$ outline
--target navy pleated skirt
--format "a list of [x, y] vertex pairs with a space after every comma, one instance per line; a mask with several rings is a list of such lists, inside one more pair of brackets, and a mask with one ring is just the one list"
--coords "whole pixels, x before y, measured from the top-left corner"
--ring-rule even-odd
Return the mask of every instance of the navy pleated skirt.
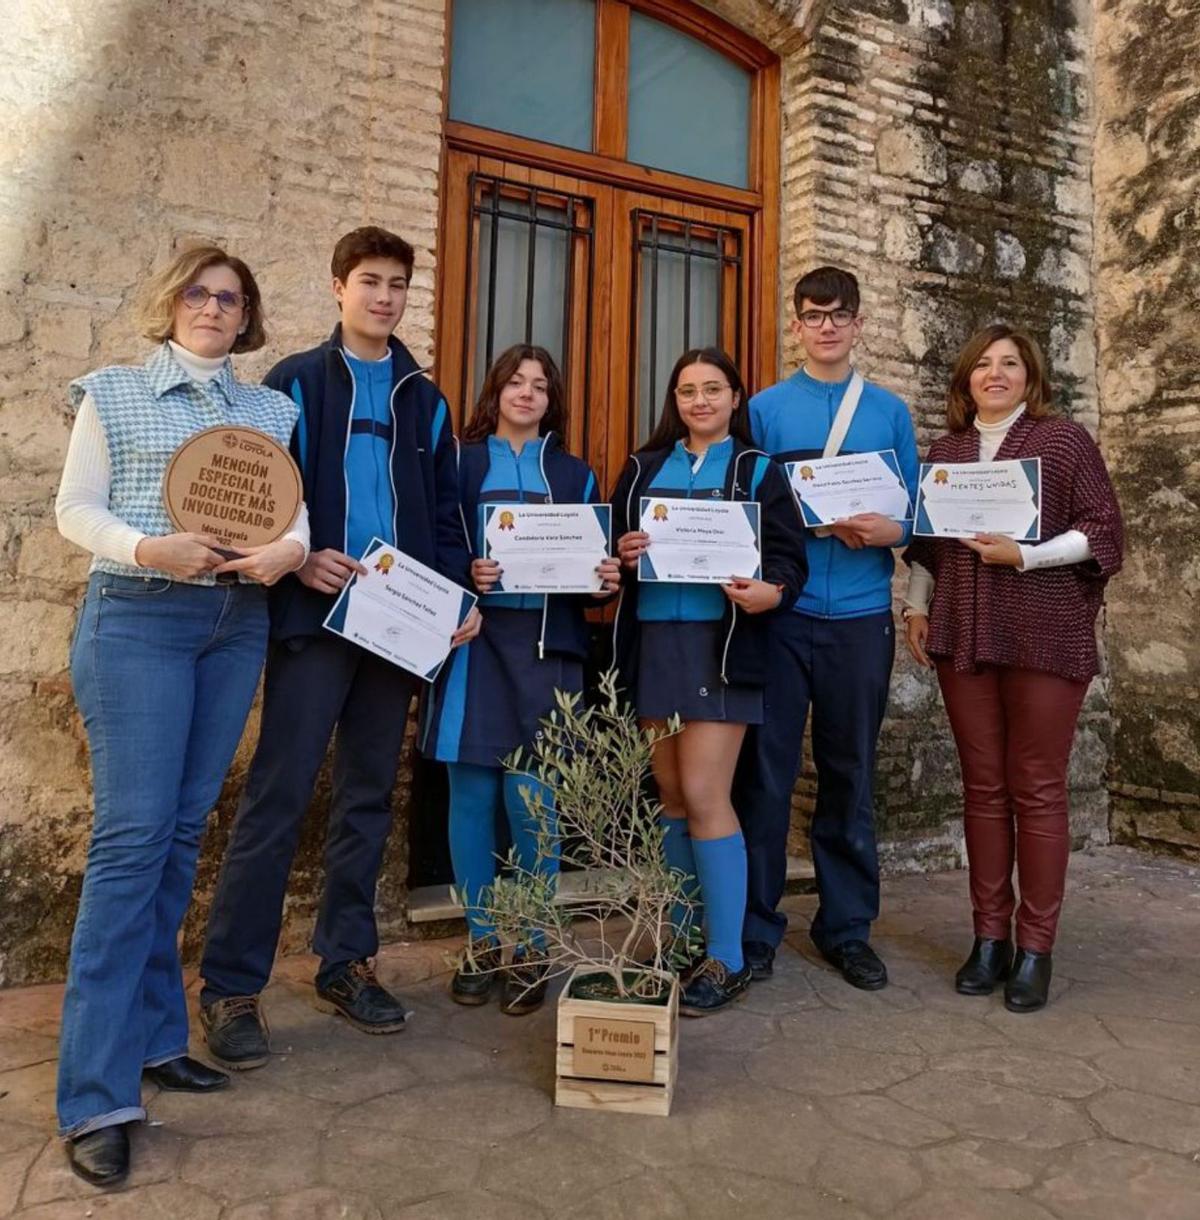
[[517, 747], [531, 747], [541, 727], [539, 722], [555, 708], [555, 689], [573, 693], [583, 689], [583, 668], [581, 660], [560, 655], [537, 657], [542, 621], [542, 611], [491, 607], [482, 599], [483, 628], [475, 640], [452, 653], [427, 698], [421, 741], [422, 753], [440, 761], [496, 766]]
[[639, 623], [640, 641], [638, 650], [637, 707], [640, 716], [660, 720], [677, 713], [683, 721], [707, 721], [752, 724], [761, 724], [763, 720], [763, 694], [760, 688], [722, 683], [720, 672], [720, 652], [724, 644], [725, 633], [720, 622], [650, 622]]

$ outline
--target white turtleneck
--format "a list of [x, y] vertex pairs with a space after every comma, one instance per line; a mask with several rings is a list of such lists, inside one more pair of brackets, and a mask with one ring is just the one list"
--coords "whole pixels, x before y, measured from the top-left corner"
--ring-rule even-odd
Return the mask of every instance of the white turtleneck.
[[[1079, 530], [1069, 530], [1040, 544], [1017, 544], [1023, 561], [1017, 570], [1022, 572], [1083, 562], [1092, 557], [1089, 539]], [[975, 415], [974, 426], [979, 435], [979, 460], [984, 463], [994, 460], [1010, 429], [1025, 411], [1025, 405], [1023, 401], [1009, 415], [998, 421], [984, 423]], [[928, 615], [935, 584], [933, 575], [921, 563], [911, 565], [909, 584], [904, 605], [913, 614]]]
[[[56, 519], [60, 533], [70, 541], [99, 557], [136, 567], [136, 547], [145, 535], [116, 516], [110, 511], [111, 465], [107, 440], [95, 403], [90, 394], [85, 394], [80, 404], [70, 438], [63, 472], [55, 504]], [[189, 377], [201, 385], [209, 382], [220, 373], [228, 357], [201, 357], [172, 340], [167, 340], [173, 357]], [[298, 542], [304, 547], [306, 558], [309, 550], [309, 526], [307, 508], [302, 504], [296, 521], [285, 539]]]

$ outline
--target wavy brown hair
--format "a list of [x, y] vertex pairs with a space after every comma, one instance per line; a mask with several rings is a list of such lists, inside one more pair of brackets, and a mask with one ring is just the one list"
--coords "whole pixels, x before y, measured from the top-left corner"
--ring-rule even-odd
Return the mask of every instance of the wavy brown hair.
[[183, 290], [190, 286], [201, 272], [212, 266], [228, 266], [238, 277], [246, 303], [244, 307], [246, 326], [237, 337], [231, 350], [235, 353], [259, 350], [266, 342], [265, 322], [260, 290], [247, 264], [216, 246], [203, 245], [184, 250], [151, 277], [145, 286], [135, 313], [135, 320], [142, 336], [159, 344], [172, 336], [175, 304]]
[[735, 395], [735, 408], [730, 420], [730, 434], [747, 445], [753, 446], [748, 407], [749, 394], [737, 367], [724, 351], [714, 346], [691, 349], [683, 353], [677, 361], [670, 375], [659, 420], [645, 444], [643, 449], [658, 449], [672, 446], [678, 440], [688, 438], [689, 431], [679, 412], [675, 392], [682, 372], [692, 364], [703, 363], [719, 368], [726, 378]]
[[497, 357], [487, 372], [471, 417], [463, 429], [460, 439], [464, 442], [482, 441], [497, 430], [500, 392], [526, 359], [539, 362], [547, 383], [548, 408], [539, 423], [539, 435], [543, 436], [552, 431], [557, 433], [562, 446], [566, 449], [569, 416], [561, 372], [548, 351], [538, 345], [518, 344], [508, 348]]
[[976, 365], [986, 350], [996, 341], [1010, 339], [1017, 348], [1026, 370], [1027, 381], [1025, 397], [1026, 415], [1032, 418], [1044, 417], [1052, 411], [1052, 392], [1047, 376], [1044, 358], [1038, 343], [1026, 329], [1003, 323], [994, 323], [975, 332], [960, 351], [953, 370], [947, 394], [947, 426], [951, 432], [962, 432], [971, 425], [977, 409], [970, 393], [970, 377]]

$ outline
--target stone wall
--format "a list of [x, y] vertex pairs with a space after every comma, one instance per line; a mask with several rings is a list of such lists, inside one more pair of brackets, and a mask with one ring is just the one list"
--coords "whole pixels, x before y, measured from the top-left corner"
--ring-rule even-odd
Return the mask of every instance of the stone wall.
[[[65, 672], [67, 645], [88, 561], [54, 530], [52, 503], [68, 435], [64, 387], [69, 379], [103, 363], [143, 359], [148, 346], [131, 332], [129, 305], [145, 274], [181, 243], [213, 239], [245, 258], [258, 274], [268, 308], [269, 347], [237, 361], [241, 376], [256, 379], [283, 353], [317, 342], [337, 320], [329, 289], [328, 257], [337, 235], [356, 224], [374, 221], [403, 231], [417, 247], [417, 265], [403, 335], [423, 361], [431, 358], [444, 41], [444, 0], [311, 0], [232, 6], [201, 0], [137, 0], [116, 4], [71, 3], [7, 5], [0, 119], [0, 617], [0, 983], [57, 976], [64, 965], [91, 819], [86, 751]], [[186, 941], [194, 947], [254, 731], [252, 722], [228, 783], [204, 855]], [[298, 860], [288, 920], [289, 944], [301, 943], [311, 918], [320, 865], [322, 790]], [[389, 932], [402, 927], [407, 837], [395, 834], [379, 902]]]
[[1103, 439], [1126, 517], [1127, 566], [1109, 595], [1107, 617], [1115, 738], [1112, 766], [1113, 833], [1119, 839], [1200, 856], [1200, 472], [1200, 101], [1196, 66], [1200, 61], [1200, 5], [1194, 0], [1108, 0], [1098, 5], [1096, 24], [1097, 123], [1094, 174], [1097, 219], [1096, 292]]
[[[422, 358], [431, 355], [445, 0], [299, 0], [233, 9], [201, 0], [135, 0], [105, 6], [70, 0], [22, 5], [9, 19], [0, 123], [0, 608], [7, 625], [0, 643], [0, 984], [61, 974], [90, 824], [86, 753], [65, 673], [67, 643], [87, 561], [57, 537], [51, 505], [68, 433], [62, 386], [85, 369], [145, 353], [129, 324], [129, 300], [148, 270], [180, 243], [200, 238], [222, 241], [257, 269], [273, 319], [270, 347], [238, 362], [243, 377], [259, 376], [281, 352], [311, 343], [333, 324], [326, 262], [333, 239], [348, 226], [374, 220], [412, 237], [419, 259], [403, 335]], [[845, 262], [863, 277], [869, 321], [862, 367], [910, 401], [925, 441], [938, 429], [942, 388], [956, 346], [973, 325], [999, 315], [1027, 321], [1048, 347], [1067, 410], [1097, 426], [1091, 283], [1090, 117], [1087, 15], [1072, 4], [947, 0], [720, 0], [709, 6], [769, 44], [783, 60], [782, 317], [796, 275], [816, 261]], [[933, 684], [900, 657], [878, 771], [881, 827], [890, 867], [913, 867], [959, 859], [957, 767]], [[1105, 837], [1103, 775], [1109, 745], [1106, 690], [1097, 683], [1080, 731], [1072, 775], [1078, 839]], [[311, 926], [326, 795], [323, 785], [305, 834], [289, 900], [284, 944], [302, 945]], [[254, 732], [253, 717], [207, 842], [185, 944], [193, 953]], [[385, 935], [403, 932], [407, 836], [394, 834], [379, 903]], [[811, 774], [802, 782], [797, 807], [802, 816], [810, 804]], [[397, 808], [404, 815], [408, 771], [398, 777]], [[789, 371], [798, 355], [788, 340], [783, 363]]]
[[[785, 208], [790, 238], [784, 254], [784, 284], [818, 261], [854, 268], [863, 283], [868, 320], [859, 365], [910, 403], [922, 445], [943, 429], [944, 388], [958, 347], [974, 327], [999, 317], [1029, 325], [1048, 353], [1061, 407], [1095, 432], [1098, 425], [1090, 266], [1092, 254], [1088, 5], [951, 2], [947, 0], [858, 0], [826, 5], [795, 85], [785, 92]], [[901, 642], [876, 778], [883, 858], [894, 869], [954, 862], [962, 856], [958, 765], [934, 681], [911, 663]], [[1073, 830], [1076, 843], [1106, 840], [1107, 800], [1104, 775], [1110, 742], [1106, 689], [1099, 680], [1088, 695], [1071, 768]], [[794, 849], [803, 850], [803, 816], [810, 808], [816, 777], [809, 766], [797, 794]], [[784, 362], [790, 370], [799, 357], [789, 336]]]

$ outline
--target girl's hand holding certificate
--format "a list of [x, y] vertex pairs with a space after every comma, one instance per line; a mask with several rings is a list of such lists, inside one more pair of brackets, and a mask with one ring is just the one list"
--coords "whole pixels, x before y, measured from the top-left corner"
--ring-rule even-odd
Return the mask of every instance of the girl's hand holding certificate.
[[758, 579], [735, 577], [721, 586], [728, 599], [746, 613], [757, 614], [774, 610], [779, 606], [783, 596], [782, 587]]

